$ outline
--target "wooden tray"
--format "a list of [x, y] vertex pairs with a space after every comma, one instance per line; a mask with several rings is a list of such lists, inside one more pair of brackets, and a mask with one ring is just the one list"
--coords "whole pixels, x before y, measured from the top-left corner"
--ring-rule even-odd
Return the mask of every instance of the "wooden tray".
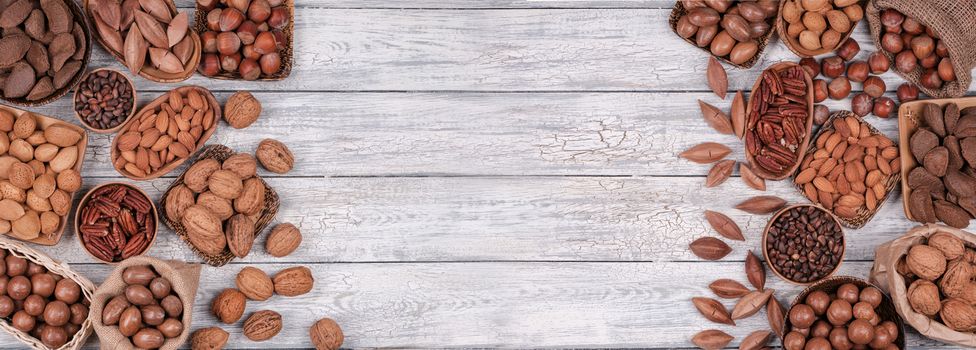
[[85, 52], [81, 62], [81, 66], [78, 71], [68, 84], [60, 89], [56, 90], [49, 96], [36, 101], [28, 101], [25, 97], [13, 99], [5, 99], [0, 93], [0, 99], [13, 104], [28, 107], [34, 107], [47, 104], [61, 98], [80, 83], [82, 77], [89, 66], [92, 47], [92, 38], [91, 29], [84, 13], [79, 5], [74, 0], [64, 0], [70, 9], [78, 24], [81, 26], [86, 42]]
[[[218, 267], [224, 265], [235, 257], [227, 246], [223, 252], [217, 255], [206, 255], [191, 244], [185, 229], [180, 222], [171, 221], [166, 213], [165, 204], [168, 196], [173, 188], [184, 183], [185, 170], [176, 180], [172, 182], [160, 199], [159, 214], [160, 218], [171, 229], [199, 256], [210, 265]], [[258, 237], [275, 217], [279, 207], [279, 197], [272, 187], [265, 182], [258, 174], [254, 176], [261, 181], [265, 188], [265, 206], [255, 224], [254, 237]], [[237, 153], [228, 147], [221, 145], [209, 145], [197, 153], [193, 163], [202, 159], [212, 158], [222, 162], [231, 156]]]
[[[842, 223], [844, 227], [855, 229], [861, 228], [875, 216], [887, 200], [895, 186], [897, 185], [899, 176], [888, 176], [885, 182], [885, 194], [882, 198], [878, 198], [878, 204], [874, 211], [869, 210], [865, 207], [858, 211], [857, 215], [850, 219], [838, 216], [837, 219]], [[834, 130], [833, 121], [837, 118], [845, 118], [848, 116], [854, 116], [859, 120], [863, 122], [862, 118], [855, 115], [849, 111], [838, 111], [832, 113], [830, 117], [823, 125], [815, 136], [811, 137], [806, 155], [812, 156], [813, 153], [817, 151], [816, 142], [820, 135], [830, 130]], [[798, 173], [793, 175], [793, 185], [803, 197], [808, 199], [805, 194], [803, 187], [795, 183], [795, 179]], [[880, 135], [885, 136], [871, 124], [864, 122], [863, 125], [867, 125], [872, 135]], [[829, 211], [833, 214], [833, 209]]]
[[[762, 178], [770, 180], [781, 180], [791, 176], [795, 172], [802, 162], [805, 155], [812, 132], [814, 112], [814, 89], [811, 77], [803, 69], [805, 81], [807, 85], [807, 94], [808, 114], [804, 138], [799, 144], [797, 151], [798, 156], [797, 161], [790, 169], [781, 174], [772, 174], [756, 164], [753, 154], [744, 145], [746, 158], [756, 175]], [[797, 63], [785, 61], [774, 64], [762, 72], [771, 71], [776, 72], [799, 65]], [[750, 132], [754, 127], [749, 125], [748, 120], [749, 111], [753, 102], [753, 98], [757, 95], [751, 93], [746, 105], [746, 117], [747, 119], [746, 132]], [[762, 80], [762, 75], [760, 75], [754, 84], [751, 91], [759, 91]]]
[[[284, 0], [282, 4], [289, 10], [289, 24], [282, 29], [285, 39], [284, 48], [279, 51], [281, 62], [281, 67], [278, 72], [271, 75], [266, 75], [262, 74], [256, 81], [279, 81], [287, 78], [290, 74], [293, 65], [294, 33], [294, 15], [295, 11], [294, 6], [294, 0]], [[206, 20], [207, 12], [199, 2], [196, 2], [193, 30], [201, 34], [209, 31]], [[208, 78], [226, 80], [244, 80], [241, 76], [239, 72], [226, 72], [222, 71], [215, 76], [208, 76], [200, 75]], [[218, 2], [218, 8], [227, 8], [222, 2]]]
[[[813, 204], [798, 204], [785, 207], [779, 210], [771, 216], [763, 231], [761, 245], [764, 259], [772, 272], [778, 277], [783, 280], [796, 285], [807, 285], [819, 282], [812, 282], [804, 283], [795, 281], [782, 275], [773, 265], [767, 251], [767, 239], [771, 228], [774, 222], [784, 213], [797, 208], [813, 207], [826, 213], [841, 227], [839, 222], [837, 217], [821, 206]], [[836, 272], [843, 263], [846, 252], [846, 235], [841, 228], [842, 235], [844, 242], [843, 249], [839, 262], [829, 274], [819, 281], [829, 279], [832, 274]]]
[[[179, 73], [169, 73], [163, 72], [155, 68], [150, 65], [146, 65], [140, 70], [139, 75], [149, 80], [162, 83], [171, 83], [184, 81], [193, 75], [196, 70], [200, 60], [202, 50], [200, 36], [191, 28], [187, 31], [186, 35], [190, 37], [194, 48], [190, 58], [184, 66], [184, 71]], [[94, 36], [103, 48], [125, 67], [126, 65], [123, 53], [114, 51], [109, 47], [101, 36], [96, 28]], [[90, 21], [95, 24], [94, 13], [90, 5], [90, 0], [83, 0], [86, 16], [91, 16]], [[177, 8], [172, 0], [164, 0], [174, 17], [178, 14]]]
[[[838, 288], [844, 284], [851, 283], [855, 285], [860, 289], [870, 286], [878, 289], [882, 295], [882, 302], [876, 310], [878, 315], [882, 321], [892, 321], [897, 325], [899, 332], [897, 339], [893, 343], [900, 349], [906, 349], [905, 328], [903, 320], [897, 313], [891, 298], [884, 290], [868, 282], [858, 278], [850, 276], [837, 276], [824, 279], [808, 287], [798, 294], [789, 308], [791, 309], [802, 302], [807, 296], [814, 291], [820, 290], [830, 294], [835, 293]], [[793, 327], [788, 317], [784, 329], [784, 333], [789, 333]]]
[[[81, 174], [88, 142], [88, 135], [83, 128], [73, 124], [65, 122], [59, 119], [48, 117], [33, 112], [39, 129], [44, 129], [51, 125], [58, 124], [68, 127], [78, 132], [82, 135], [80, 141], [76, 146], [78, 147], [78, 159], [73, 169]], [[51, 246], [58, 244], [66, 227], [69, 214], [61, 217], [59, 229], [49, 236], [42, 235], [37, 238], [28, 241], [29, 242], [42, 245]], [[0, 105], [0, 109], [11, 112], [16, 117], [30, 112], [12, 107]], [[68, 194], [73, 199], [75, 193], [73, 192]], [[73, 208], [69, 207], [68, 212], [70, 214]], [[16, 237], [10, 236], [9, 237], [16, 239]]]
[[[111, 146], [111, 160], [117, 172], [128, 178], [135, 180], [148, 180], [157, 178], [168, 173], [186, 161], [190, 156], [181, 159], [177, 159], [154, 172], [141, 177], [133, 175], [126, 171], [115, 166], [115, 159], [119, 156], [117, 147], [118, 135], [122, 135], [131, 128], [138, 127], [136, 120], [140, 119], [143, 114], [153, 112], [157, 106], [167, 102], [169, 97], [169, 91], [161, 95], [145, 106], [136, 113], [135, 117], [130, 117], [123, 125], [118, 134], [113, 140]], [[215, 120], [212, 127], [203, 131], [200, 138], [197, 142], [196, 148], [189, 150], [189, 154], [191, 155], [203, 146], [215, 131], [222, 116], [220, 105], [210, 91], [202, 87], [192, 85], [188, 85], [173, 89], [182, 92], [194, 89], [201, 93], [207, 100], [215, 114]]]
[[[843, 34], [838, 44], [830, 48], [826, 48], [822, 47], [816, 50], [807, 50], [800, 45], [797, 38], [790, 37], [787, 32], [788, 23], [782, 17], [782, 10], [786, 2], [781, 0], [775, 26], [779, 36], [786, 47], [790, 49], [793, 53], [802, 58], [812, 57], [832, 52], [836, 50], [849, 39], [857, 26], [863, 19], [851, 24], [851, 28], [847, 33]], [[866, 1], [859, 1], [858, 5], [862, 6], [862, 12]]]
[[962, 97], [960, 98], [953, 98], [921, 100], [912, 101], [901, 104], [898, 111], [900, 145], [899, 146], [901, 162], [901, 180], [903, 199], [903, 206], [906, 217], [910, 220], [916, 221], [912, 216], [909, 209], [909, 200], [912, 190], [908, 183], [908, 173], [918, 165], [911, 152], [910, 145], [910, 138], [919, 125], [919, 121], [923, 108], [926, 103], [933, 103], [937, 105], [941, 108], [950, 103], [955, 103], [959, 106], [960, 110], [967, 107], [976, 106], [976, 97]]
[[[724, 56], [716, 56], [712, 54], [708, 47], [699, 47], [694, 41], [687, 38], [682, 38], [679, 34], [678, 37], [698, 48], [710, 55], [723, 62], [739, 68], [751, 68], [757, 63], [764, 52], [775, 30], [775, 18], [771, 23], [769, 19], [766, 20], [770, 27], [766, 34], [756, 39], [758, 46], [755, 56], [742, 64], [736, 64], [732, 62]], [[677, 35], [677, 23], [680, 17], [688, 13], [682, 1], [676, 1], [669, 18], [669, 24], [673, 32]], [[779, 17], [778, 12], [775, 17]]]
[[127, 81], [131, 88], [133, 96], [133, 105], [127, 117], [117, 126], [107, 129], [100, 129], [91, 125], [79, 115], [75, 108], [77, 97], [80, 92], [80, 89], [76, 89], [72, 98], [72, 104], [75, 116], [84, 127], [93, 132], [101, 134], [110, 134], [122, 128], [135, 113], [137, 109], [138, 96], [135, 86], [131, 80], [127, 75], [120, 71], [108, 68], [99, 68], [91, 71], [84, 75], [83, 81], [89, 76], [102, 71], [108, 71], [120, 74]]

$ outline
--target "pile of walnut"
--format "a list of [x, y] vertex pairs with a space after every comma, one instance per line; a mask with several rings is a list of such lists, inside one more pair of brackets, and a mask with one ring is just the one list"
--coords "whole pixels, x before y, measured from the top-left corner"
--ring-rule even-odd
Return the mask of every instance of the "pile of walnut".
[[72, 200], [72, 194], [81, 187], [81, 175], [74, 168], [79, 159], [78, 143], [83, 139], [81, 133], [64, 123], [57, 123], [42, 127], [35, 116], [28, 112], [16, 117], [9, 111], [0, 109], [0, 172], [0, 193], [3, 198], [0, 202], [0, 232], [24, 240], [38, 239], [42, 234], [49, 236], [61, 230], [62, 217], [68, 215]]
[[976, 274], [976, 250], [971, 246], [967, 246], [963, 240], [947, 232], [937, 232], [928, 238], [926, 243], [913, 246], [908, 253], [897, 265], [897, 270], [904, 278], [908, 286], [907, 295], [908, 301], [914, 311], [941, 322], [953, 330], [964, 332], [976, 332], [976, 282], [972, 282]]

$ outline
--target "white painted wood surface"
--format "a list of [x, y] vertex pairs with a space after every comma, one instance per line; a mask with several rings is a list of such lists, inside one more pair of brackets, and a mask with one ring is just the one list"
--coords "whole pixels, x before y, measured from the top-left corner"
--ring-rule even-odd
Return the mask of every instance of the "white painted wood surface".
[[[254, 264], [270, 273], [299, 263], [313, 268], [317, 287], [307, 296], [249, 304], [248, 312], [271, 308], [285, 315], [285, 330], [271, 341], [254, 344], [240, 335], [240, 324], [226, 325], [233, 348], [310, 348], [306, 328], [319, 317], [334, 317], [345, 329], [347, 348], [593, 347], [687, 348], [695, 331], [719, 327], [739, 338], [766, 326], [763, 314], [728, 327], [708, 323], [693, 310], [691, 296], [711, 296], [706, 284], [720, 277], [744, 281], [742, 262], [746, 251], [759, 249], [759, 236], [768, 218], [731, 209], [738, 201], [759, 194], [734, 177], [718, 188], [702, 188], [707, 167], [678, 159], [676, 155], [699, 141], [718, 141], [732, 146], [734, 159], [744, 159], [739, 141], [712, 132], [700, 119], [697, 98], [724, 107], [729, 105], [708, 92], [704, 76], [706, 56], [671, 33], [666, 22], [673, 1], [478, 1], [298, 0], [297, 5], [295, 67], [289, 80], [271, 83], [228, 82], [195, 77], [187, 82], [213, 89], [221, 102], [234, 90], [249, 89], [265, 104], [263, 118], [245, 131], [222, 126], [210, 141], [248, 152], [265, 136], [280, 139], [293, 149], [298, 163], [292, 174], [267, 177], [283, 200], [276, 222], [295, 222], [306, 236], [302, 247], [290, 257], [272, 258], [257, 246], [249, 257], [221, 268], [205, 267], [194, 311], [194, 329], [215, 324], [208, 303], [219, 290], [233, 286], [233, 277], [241, 267]], [[876, 246], [912, 228], [901, 210], [900, 192], [896, 191], [873, 221], [862, 230], [848, 230], [848, 252], [840, 273], [866, 278]], [[704, 262], [687, 251], [688, 242], [712, 233], [701, 217], [704, 209], [720, 210], [739, 222], [748, 241], [732, 243], [733, 253], [721, 262]], [[80, 251], [75, 233], [68, 231], [58, 246], [41, 248], [99, 283], [111, 270]], [[123, 181], [108, 163], [110, 136], [92, 135], [85, 166], [85, 190], [108, 181]], [[773, 42], [756, 69], [729, 69], [730, 90], [748, 88], [764, 65], [794, 57], [779, 42]], [[163, 228], [150, 256], [199, 261], [171, 231]], [[74, 122], [68, 98], [32, 110]], [[157, 199], [183, 167], [163, 178], [135, 184]], [[143, 104], [174, 86], [136, 79]], [[768, 275], [769, 283], [786, 305], [800, 289]], [[787, 183], [769, 183], [768, 193], [801, 202], [799, 194]], [[912, 334], [908, 337], [910, 348], [954, 348]], [[91, 67], [122, 67], [98, 47]], [[873, 50], [863, 23], [854, 35], [865, 51]], [[890, 136], [896, 135], [896, 121], [869, 119]], [[22, 348], [12, 338], [0, 335], [0, 348]], [[901, 80], [890, 73], [884, 76], [891, 92]], [[181, 11], [191, 11], [192, 1], [179, 0]], [[828, 103], [834, 109], [846, 108], [848, 100]]]

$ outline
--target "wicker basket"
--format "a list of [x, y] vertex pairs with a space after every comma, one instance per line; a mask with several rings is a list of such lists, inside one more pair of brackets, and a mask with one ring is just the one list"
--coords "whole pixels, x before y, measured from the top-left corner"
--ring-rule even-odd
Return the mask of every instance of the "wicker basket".
[[[285, 38], [284, 48], [279, 51], [281, 62], [281, 66], [278, 72], [270, 75], [263, 74], [255, 81], [279, 81], [287, 78], [290, 74], [293, 65], [294, 37], [294, 17], [295, 11], [294, 4], [294, 0], [284, 0], [281, 6], [285, 6], [289, 12], [289, 21], [287, 26], [281, 30]], [[206, 19], [207, 15], [207, 11], [197, 2], [193, 29], [198, 33], [202, 34], [208, 31]], [[239, 72], [227, 72], [222, 70], [217, 75], [205, 77], [216, 79], [227, 80], [244, 80]], [[225, 7], [221, 1], [217, 8]]]
[[92, 47], [92, 38], [91, 29], [82, 9], [74, 0], [64, 0], [73, 14], [76, 23], [80, 25], [86, 42], [84, 55], [81, 61], [81, 66], [79, 70], [69, 82], [69, 83], [60, 89], [55, 90], [52, 94], [42, 99], [35, 101], [28, 101], [26, 97], [11, 99], [5, 99], [0, 93], [0, 99], [12, 104], [28, 107], [34, 107], [48, 104], [62, 97], [79, 84], [90, 62]]
[[[835, 293], [840, 286], [849, 283], [856, 285], [860, 289], [867, 287], [874, 287], [882, 291], [883, 302], [875, 309], [881, 321], [892, 321], [897, 325], [899, 332], [898, 338], [893, 343], [900, 349], [906, 349], [906, 342], [904, 322], [897, 312], [891, 298], [880, 288], [870, 283], [858, 278], [850, 276], [834, 276], [822, 280], [808, 287], [798, 294], [791, 305], [790, 309], [801, 303], [811, 292], [819, 290], [830, 294]], [[786, 321], [785, 333], [789, 333], [793, 328], [788, 317]]]
[[[790, 49], [793, 53], [802, 58], [807, 58], [817, 56], [835, 51], [849, 39], [860, 21], [852, 23], [849, 31], [843, 35], [838, 43], [833, 47], [828, 48], [824, 47], [816, 50], [809, 50], [802, 47], [799, 43], [797, 38], [790, 37], [787, 32], [788, 24], [783, 18], [782, 13], [782, 9], [788, 1], [780, 1], [780, 9], [776, 21], [776, 29], [782, 41], [786, 47]], [[859, 1], [858, 4], [864, 7], [864, 1]]]
[[[708, 55], [715, 56], [718, 60], [736, 67], [749, 69], [757, 63], [764, 52], [775, 31], [774, 27], [775, 23], [767, 21], [770, 25], [768, 32], [764, 35], [756, 39], [758, 46], [756, 53], [754, 57], [741, 64], [736, 64], [732, 62], [725, 56], [716, 56], [712, 54], [708, 47], [700, 47], [692, 40], [688, 38], [683, 38], [677, 34], [677, 24], [679, 19], [688, 13], [682, 1], [676, 1], [669, 17], [669, 24], [673, 32], [685, 41], [695, 47], [697, 47], [707, 53]], [[779, 13], [774, 17], [779, 17]]]
[[[811, 77], [804, 71], [804, 76], [807, 87], [807, 97], [808, 115], [805, 128], [804, 137], [799, 144], [797, 151], [798, 156], [796, 162], [792, 167], [780, 174], [776, 174], [770, 173], [757, 164], [752, 153], [745, 146], [745, 154], [748, 162], [756, 175], [762, 178], [770, 180], [781, 180], [791, 176], [795, 172], [802, 162], [805, 155], [812, 132], [814, 112], [814, 90]], [[784, 61], [775, 64], [763, 71], [777, 72], [799, 65], [793, 62]], [[751, 93], [746, 106], [747, 119], [753, 104], [753, 99], [760, 93]], [[760, 91], [760, 88], [763, 78], [761, 74], [755, 82], [751, 91], [756, 92]], [[746, 133], [750, 132], [756, 127], [747, 120]]]
[[[23, 244], [0, 237], [0, 248], [15, 256], [23, 258], [46, 268], [52, 273], [71, 280], [79, 285], [83, 298], [92, 301], [95, 287], [91, 281], [71, 270], [67, 264], [56, 261], [46, 255]], [[92, 333], [93, 313], [89, 313], [89, 317], [82, 324], [79, 331], [70, 337], [68, 342], [56, 350], [70, 350], [81, 349], [85, 344], [86, 340]], [[5, 320], [0, 320], [0, 328], [33, 349], [50, 349], [39, 340], [13, 327]]]
[[[179, 236], [195, 253], [212, 266], [223, 266], [235, 257], [226, 246], [221, 254], [213, 255], [205, 254], [190, 243], [186, 230], [180, 222], [172, 221], [166, 213], [165, 203], [172, 189], [177, 186], [183, 184], [185, 172], [173, 181], [160, 199], [162, 205], [158, 206], [160, 217], [170, 229], [174, 230]], [[261, 181], [265, 188], [265, 201], [264, 208], [255, 223], [255, 237], [261, 234], [276, 215], [279, 207], [279, 198], [276, 192], [260, 176], [254, 175]], [[223, 145], [209, 145], [199, 152], [193, 162], [203, 159], [212, 158], [222, 162], [237, 152]]]
[[[837, 217], [844, 226], [853, 229], [859, 229], [872, 219], [885, 203], [896, 185], [898, 184], [899, 176], [888, 176], [884, 181], [885, 195], [878, 199], [877, 207], [873, 211], [863, 207], [857, 211], [856, 217], [851, 218]], [[824, 124], [815, 136], [810, 139], [807, 155], [812, 156], [818, 149], [816, 146], [816, 140], [825, 132], [834, 130], [833, 121], [838, 118], [844, 118], [855, 115], [849, 111], [838, 111], [832, 113], [830, 117]], [[884, 135], [868, 122], [861, 125], [868, 125], [872, 135]], [[798, 173], [793, 176], [793, 183], [795, 188], [806, 198], [803, 187], [795, 183], [795, 179]], [[857, 117], [859, 121], [862, 118]]]

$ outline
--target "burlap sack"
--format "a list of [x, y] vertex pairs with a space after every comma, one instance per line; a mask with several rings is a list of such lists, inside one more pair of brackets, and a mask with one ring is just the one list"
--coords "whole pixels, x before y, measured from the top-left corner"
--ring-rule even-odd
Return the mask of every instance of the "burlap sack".
[[177, 349], [187, 341], [190, 332], [192, 317], [192, 310], [199, 282], [201, 265], [172, 260], [165, 261], [145, 256], [136, 256], [118, 263], [112, 273], [96, 290], [91, 303], [91, 317], [94, 329], [99, 338], [101, 350], [111, 350], [135, 349], [131, 341], [120, 333], [117, 326], [107, 326], [102, 323], [102, 311], [105, 304], [113, 297], [123, 293], [126, 286], [122, 279], [122, 273], [126, 267], [142, 265], [152, 266], [156, 272], [170, 281], [174, 292], [180, 297], [183, 303], [183, 313], [181, 321], [183, 325], [183, 332], [176, 338], [168, 339], [160, 349], [165, 350]]
[[896, 265], [907, 253], [911, 247], [923, 243], [931, 235], [937, 232], [946, 232], [963, 239], [968, 247], [972, 248], [976, 247], [976, 236], [971, 233], [943, 225], [933, 224], [927, 224], [912, 229], [908, 233], [901, 237], [880, 246], [876, 250], [875, 262], [870, 275], [871, 282], [877, 285], [888, 292], [892, 299], [898, 313], [908, 325], [912, 326], [920, 333], [927, 337], [944, 342], [969, 347], [976, 347], [976, 334], [960, 332], [951, 329], [941, 323], [913, 310], [907, 299], [907, 286], [905, 280], [897, 271]]
[[[941, 89], [935, 90], [924, 87], [919, 84], [923, 68], [919, 67], [908, 74], [893, 70], [905, 79], [917, 86], [922, 91], [930, 96], [938, 98], [958, 97], [966, 94], [971, 82], [971, 72], [976, 64], [976, 1], [972, 0], [870, 0], [866, 7], [866, 15], [875, 47], [881, 48], [880, 37], [884, 32], [880, 17], [881, 10], [891, 8], [917, 20], [932, 29], [941, 38], [948, 49], [957, 80], [944, 84]], [[894, 62], [894, 56], [882, 49], [878, 50]]]

